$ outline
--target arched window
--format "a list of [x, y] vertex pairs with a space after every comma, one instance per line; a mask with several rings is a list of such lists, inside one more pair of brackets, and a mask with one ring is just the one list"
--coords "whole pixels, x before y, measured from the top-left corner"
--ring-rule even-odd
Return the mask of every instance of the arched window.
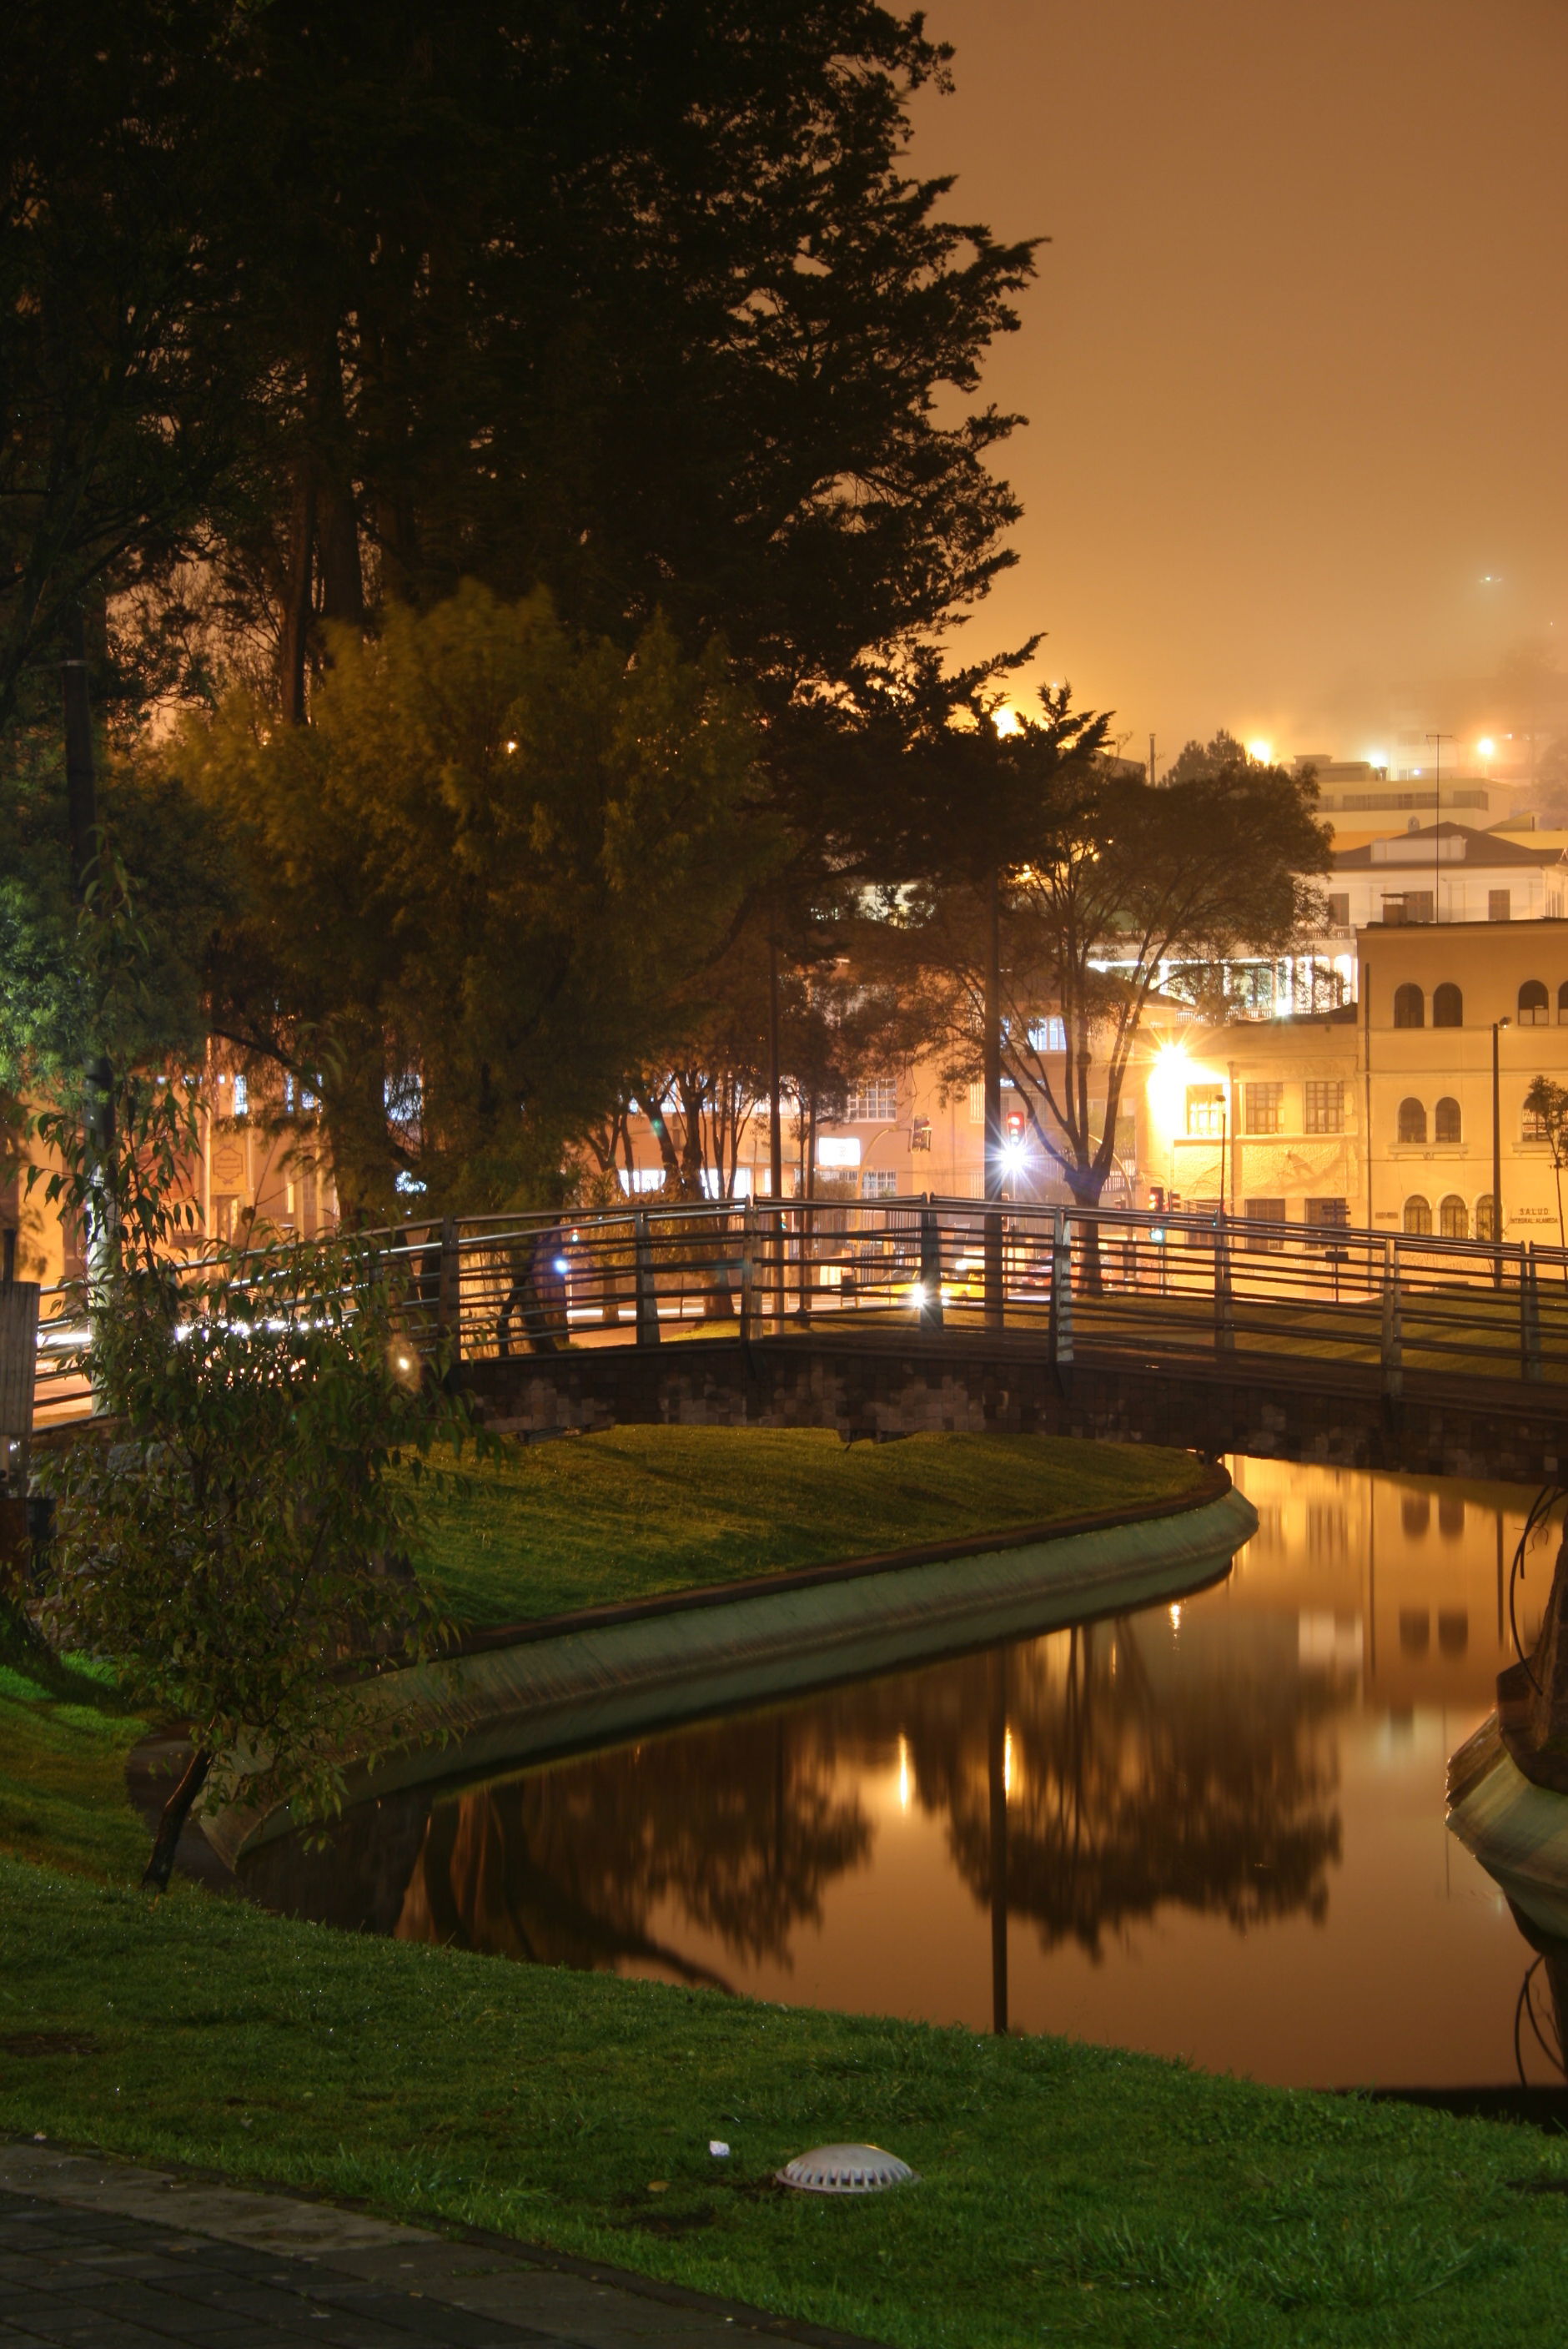
[[1497, 1237], [1494, 1196], [1490, 1194], [1483, 1194], [1477, 1199], [1475, 1212], [1475, 1237], [1478, 1241], [1493, 1242]]
[[1398, 1113], [1398, 1139], [1400, 1143], [1424, 1144], [1428, 1137], [1427, 1116], [1424, 1102], [1413, 1097], [1408, 1097], [1400, 1102]]
[[1559, 986], [1557, 1002], [1557, 1013], [1559, 1024], [1568, 1024], [1568, 981], [1564, 981]]
[[1460, 988], [1454, 983], [1447, 982], [1440, 985], [1433, 991], [1433, 1027], [1458, 1028], [1463, 1025], [1463, 999]]
[[1406, 1199], [1403, 1214], [1403, 1228], [1406, 1234], [1416, 1236], [1430, 1236], [1432, 1229], [1432, 1213], [1429, 1201], [1422, 1195], [1412, 1195]]
[[1439, 1228], [1442, 1237], [1461, 1240], [1468, 1239], [1470, 1236], [1468, 1211], [1464, 1200], [1456, 1195], [1449, 1195], [1441, 1201], [1439, 1210]]
[[1439, 1143], [1460, 1143], [1462, 1138], [1460, 1108], [1457, 1100], [1452, 1097], [1441, 1097], [1436, 1104], [1434, 1117], [1434, 1139]]
[[1532, 979], [1522, 983], [1519, 989], [1517, 1002], [1519, 1022], [1522, 1025], [1547, 1024], [1549, 1018], [1547, 989], [1542, 982]]
[[1425, 1025], [1425, 1007], [1423, 990], [1418, 986], [1408, 982], [1397, 988], [1394, 998], [1394, 1026], [1398, 1029], [1418, 1029]]

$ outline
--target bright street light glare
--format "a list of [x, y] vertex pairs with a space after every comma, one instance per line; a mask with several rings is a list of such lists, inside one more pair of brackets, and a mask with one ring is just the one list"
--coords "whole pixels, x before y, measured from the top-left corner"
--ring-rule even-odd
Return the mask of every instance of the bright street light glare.
[[1017, 713], [1010, 708], [1005, 706], [996, 709], [993, 716], [994, 726], [998, 735], [1005, 737], [1013, 735], [1019, 730], [1020, 721]]
[[1270, 742], [1261, 740], [1255, 740], [1249, 742], [1246, 747], [1249, 757], [1262, 764], [1272, 764], [1273, 746]]
[[1478, 755], [1484, 760], [1491, 760], [1495, 754], [1495, 743], [1491, 738], [1483, 738], [1476, 745]]

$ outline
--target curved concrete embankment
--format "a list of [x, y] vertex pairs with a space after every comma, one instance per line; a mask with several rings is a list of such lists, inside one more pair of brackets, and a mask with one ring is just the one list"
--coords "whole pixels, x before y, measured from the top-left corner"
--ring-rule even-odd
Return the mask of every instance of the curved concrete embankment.
[[1534, 1785], [1517, 1766], [1502, 1740], [1495, 1713], [1453, 1754], [1449, 1765], [1449, 1826], [1532, 1923], [1547, 1934], [1568, 1939], [1568, 1796]]
[[[1221, 1469], [1180, 1501], [994, 1537], [989, 1547], [960, 1553], [957, 1544], [709, 1588], [522, 1627], [471, 1643], [465, 1652], [383, 1676], [373, 1684], [372, 1705], [414, 1741], [368, 1772], [351, 1770], [349, 1799], [629, 1736], [686, 1719], [1064, 1625], [1087, 1614], [1136, 1609], [1214, 1577], [1256, 1529], [1257, 1515]], [[286, 1809], [263, 1816], [234, 1806], [201, 1821], [210, 1842], [232, 1866], [244, 1848], [290, 1829]]]

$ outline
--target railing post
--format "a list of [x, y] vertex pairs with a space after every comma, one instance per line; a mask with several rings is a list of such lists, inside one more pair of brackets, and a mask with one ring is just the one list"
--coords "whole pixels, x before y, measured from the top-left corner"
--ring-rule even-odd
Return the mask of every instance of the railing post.
[[449, 1347], [453, 1362], [462, 1361], [460, 1256], [458, 1221], [449, 1216], [442, 1221], [439, 1248], [437, 1320], [438, 1331]]
[[1234, 1305], [1229, 1235], [1222, 1208], [1215, 1217], [1214, 1273], [1214, 1340], [1216, 1351], [1233, 1351], [1235, 1344]]
[[1538, 1278], [1534, 1242], [1521, 1251], [1520, 1283], [1520, 1336], [1522, 1375], [1525, 1381], [1539, 1382], [1543, 1378]]
[[918, 1322], [923, 1329], [941, 1329], [944, 1323], [942, 1290], [942, 1252], [940, 1222], [936, 1210], [925, 1206], [920, 1212], [920, 1256]]
[[1070, 1234], [1065, 1210], [1059, 1207], [1054, 1210], [1051, 1240], [1051, 1278], [1049, 1301], [1049, 1342], [1051, 1361], [1058, 1369], [1071, 1365], [1074, 1356], [1072, 1275]]
[[1381, 1360], [1383, 1390], [1386, 1400], [1398, 1401], [1402, 1397], [1402, 1323], [1398, 1253], [1393, 1238], [1385, 1238], [1382, 1307]]
[[740, 1267], [740, 1326], [742, 1344], [748, 1343], [753, 1334], [755, 1302], [755, 1271], [757, 1221], [753, 1204], [748, 1197], [743, 1212]]
[[657, 1307], [657, 1297], [648, 1223], [645, 1213], [640, 1212], [634, 1216], [635, 1313], [636, 1341], [639, 1346], [658, 1343], [661, 1336]]

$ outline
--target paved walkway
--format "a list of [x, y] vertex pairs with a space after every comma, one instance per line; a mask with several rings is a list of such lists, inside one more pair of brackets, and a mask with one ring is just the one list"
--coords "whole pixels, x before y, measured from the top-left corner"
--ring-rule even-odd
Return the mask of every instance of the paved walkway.
[[818, 2344], [818, 2349], [870, 2349], [843, 2334], [784, 2320], [599, 2266], [473, 2234], [458, 2240], [337, 2208], [28, 2144], [0, 2146], [0, 2349], [289, 2349], [304, 2341], [333, 2349], [725, 2349], [769, 2339]]

